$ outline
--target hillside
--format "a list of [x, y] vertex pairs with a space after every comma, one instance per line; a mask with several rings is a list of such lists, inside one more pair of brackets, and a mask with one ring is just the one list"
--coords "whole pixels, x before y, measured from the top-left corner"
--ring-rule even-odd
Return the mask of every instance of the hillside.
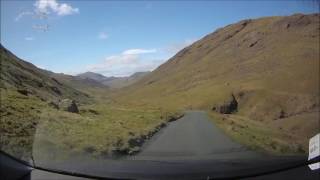
[[106, 77], [100, 74], [92, 72], [84, 72], [86, 73], [82, 73], [76, 76], [78, 78], [86, 80], [93, 80], [98, 82], [102, 84], [111, 88], [116, 89], [122, 88], [130, 85], [138, 81], [149, 73], [151, 72], [137, 72], [131, 75], [132, 76], [122, 77]]
[[51, 74], [44, 70], [38, 68], [32, 64], [22, 60], [17, 57], [1, 45], [0, 49], [1, 61], [1, 70], [0, 74], [1, 80], [1, 84], [0, 88], [1, 94], [1, 109], [0, 107], [1, 124], [0, 128], [1, 134], [1, 139], [0, 143], [1, 149], [9, 150], [6, 152], [12, 152], [18, 154], [23, 157], [29, 154], [32, 147], [33, 136], [42, 115], [49, 110], [53, 110], [57, 108], [57, 104], [64, 99], [74, 100], [79, 105], [87, 104], [91, 99], [89, 95], [77, 90], [70, 86], [62, 83], [55, 78], [51, 77]]
[[106, 77], [98, 73], [90, 72], [87, 72], [79, 74], [76, 76], [82, 79], [91, 79], [99, 82], [108, 81], [115, 79], [117, 78], [115, 77]]
[[267, 127], [291, 134], [290, 138], [306, 147], [307, 140], [318, 131], [319, 123], [319, 34], [319, 14], [304, 15], [299, 13], [288, 17], [269, 17], [251, 20], [244, 20], [219, 29], [180, 51], [165, 63], [133, 85], [115, 94], [114, 98], [134, 106], [158, 106], [175, 109], [202, 109], [210, 111], [219, 109], [224, 104], [228, 104], [233, 100], [238, 104], [233, 114], [262, 124]]
[[55, 78], [60, 81], [64, 83], [69, 85], [74, 88], [82, 91], [83, 92], [90, 93], [90, 90], [96, 89], [107, 90], [109, 87], [98, 80], [93, 79], [89, 78], [85, 78], [76, 76], [69, 75], [61, 73], [55, 73], [51, 72], [50, 75], [51, 77]]
[[[162, 127], [175, 116], [180, 114], [173, 114], [166, 113], [165, 118], [163, 113], [156, 109], [149, 108], [123, 107], [119, 104], [115, 104], [108, 97], [108, 88], [97, 81], [92, 79], [84, 79], [74, 76], [59, 74], [38, 68], [32, 64], [17, 57], [5, 48], [1, 46], [0, 50], [1, 60], [1, 79], [0, 130], [1, 134], [0, 143], [0, 149], [16, 157], [27, 161], [31, 161], [32, 151], [47, 150], [43, 155], [47, 155], [52, 153], [52, 149], [58, 149], [70, 153], [75, 153], [83, 152], [98, 156], [108, 156], [114, 153], [125, 153], [130, 154], [139, 151], [139, 144]], [[34, 147], [35, 140], [42, 143], [39, 147]]]
[[113, 88], [117, 89], [126, 87], [133, 84], [137, 82], [145, 76], [149, 74], [151, 72], [137, 72], [127, 77], [117, 77], [113, 80], [106, 82], [104, 82], [104, 84]]
[[[300, 153], [308, 151], [308, 139], [319, 132], [319, 41], [319, 14], [304, 15], [298, 14], [285, 17], [269, 17], [251, 20], [244, 20], [217, 30], [182, 50], [152, 72], [139, 72], [128, 77], [110, 78], [94, 73], [87, 73], [77, 76], [58, 74], [38, 68], [30, 63], [22, 60], [1, 46], [0, 50], [1, 60], [1, 106], [0, 110], [1, 124], [0, 129], [2, 138], [0, 140], [1, 149], [14, 154], [18, 157], [30, 157], [35, 131], [40, 132], [44, 145], [54, 145], [67, 151], [82, 152], [105, 156], [115, 153], [131, 153], [138, 152], [142, 143], [166, 124], [180, 116], [181, 111], [194, 109], [207, 111], [215, 123], [235, 140], [254, 148], [280, 153]], [[59, 108], [61, 102], [77, 103], [76, 113]]]
[[21, 93], [35, 96], [43, 100], [55, 100], [59, 97], [60, 98], [67, 98], [76, 99], [80, 102], [88, 99], [88, 95], [77, 90], [68, 85], [62, 83], [53, 77], [51, 77], [53, 73], [38, 68], [32, 64], [22, 60], [17, 57], [7, 50], [1, 45], [0, 49], [1, 59], [1, 88], [8, 90], [15, 90]]

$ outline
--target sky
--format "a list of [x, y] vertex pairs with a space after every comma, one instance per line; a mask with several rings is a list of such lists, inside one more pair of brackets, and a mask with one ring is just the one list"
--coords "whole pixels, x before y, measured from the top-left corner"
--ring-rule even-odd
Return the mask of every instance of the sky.
[[319, 0], [302, 1], [289, 0], [241, 1], [144, 1], [72, 0], [68, 1], [58, 0], [1, 0], [1, 44], [22, 59], [32, 63], [41, 68], [55, 72], [75, 75], [83, 72], [90, 71], [100, 73], [106, 76], [127, 76], [136, 72], [153, 70], [158, 66], [166, 61], [180, 50], [219, 28], [244, 19], [252, 19], [267, 16], [291, 15], [297, 13], [319, 13]]

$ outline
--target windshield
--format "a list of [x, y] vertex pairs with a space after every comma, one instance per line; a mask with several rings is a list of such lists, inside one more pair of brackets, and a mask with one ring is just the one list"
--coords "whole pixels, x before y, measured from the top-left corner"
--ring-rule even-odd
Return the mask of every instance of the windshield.
[[105, 177], [135, 178], [147, 173], [161, 177], [164, 168], [168, 176], [184, 177], [192, 173], [202, 177], [220, 177], [241, 176], [265, 172], [308, 160], [309, 139], [319, 133], [319, 1], [117, 1], [11, 0], [1, 0], [1, 110], [0, 143], [1, 151], [38, 167]]

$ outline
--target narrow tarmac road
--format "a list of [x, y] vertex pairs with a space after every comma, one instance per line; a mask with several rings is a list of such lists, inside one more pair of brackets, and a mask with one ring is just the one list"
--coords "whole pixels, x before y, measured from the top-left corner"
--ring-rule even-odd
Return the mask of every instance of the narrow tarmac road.
[[[214, 124], [209, 118], [205, 112], [197, 111], [188, 111], [184, 117], [176, 121], [170, 123], [143, 145], [142, 150], [139, 154], [131, 156], [120, 157], [116, 159], [102, 158], [96, 158], [89, 154], [79, 154], [69, 155], [52, 145], [46, 145], [41, 137], [41, 131], [37, 136], [33, 151], [34, 161], [38, 167], [43, 167], [51, 169], [63, 170], [67, 172], [77, 173], [102, 177], [106, 177], [123, 179], [127, 178], [136, 179], [207, 179], [207, 177], [235, 177], [248, 173], [252, 174], [275, 170], [285, 167], [294, 167], [307, 157], [277, 157], [259, 153], [248, 150], [243, 146], [234, 142], [219, 129]], [[49, 175], [53, 179], [75, 179], [71, 177], [65, 177], [37, 170], [32, 172], [31, 177], [36, 180], [41, 179], [47, 179]], [[309, 173], [309, 168], [303, 170]]]
[[261, 156], [261, 154], [247, 150], [245, 147], [233, 141], [227, 136], [211, 121], [206, 113], [201, 111], [187, 111], [185, 116], [178, 120], [170, 123], [169, 125], [159, 132], [144, 145], [141, 152], [136, 157], [136, 159], [148, 159], [151, 157], [194, 157], [198, 158], [203, 157], [207, 159], [208, 157], [219, 158], [252, 158], [256, 156]]

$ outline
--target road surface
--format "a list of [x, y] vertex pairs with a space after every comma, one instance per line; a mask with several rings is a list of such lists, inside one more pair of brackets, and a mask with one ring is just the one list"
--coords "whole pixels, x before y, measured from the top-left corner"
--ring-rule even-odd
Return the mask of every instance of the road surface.
[[184, 117], [176, 121], [169, 123], [169, 125], [159, 132], [142, 147], [142, 151], [134, 158], [140, 159], [144, 159], [164, 157], [176, 157], [191, 158], [193, 157], [197, 159], [202, 157], [206, 159], [209, 157], [224, 158], [251, 158], [262, 155], [255, 152], [249, 151], [243, 146], [233, 141], [226, 135], [211, 121], [206, 113], [201, 111], [187, 111]]
[[[123, 157], [118, 159], [100, 158], [95, 158], [88, 154], [69, 155], [52, 145], [45, 145], [41, 139], [41, 133], [36, 135], [33, 151], [34, 160], [37, 166], [52, 169], [63, 170], [67, 172], [77, 173], [101, 177], [141, 179], [190, 179], [225, 178], [245, 176], [249, 174], [257, 174], [268, 171], [277, 171], [282, 168], [297, 167], [297, 164], [305, 161], [307, 157], [298, 157], [272, 156], [255, 152], [248, 150], [243, 146], [233, 141], [214, 125], [205, 112], [195, 111], [188, 111], [184, 117], [176, 121], [170, 123], [164, 128], [157, 133], [143, 145], [141, 152], [133, 156]], [[32, 172], [31, 179], [54, 179], [77, 179], [79, 178], [65, 177], [37, 170]], [[309, 169], [305, 166], [304, 171], [310, 175]], [[305, 175], [301, 172], [300, 175]]]

